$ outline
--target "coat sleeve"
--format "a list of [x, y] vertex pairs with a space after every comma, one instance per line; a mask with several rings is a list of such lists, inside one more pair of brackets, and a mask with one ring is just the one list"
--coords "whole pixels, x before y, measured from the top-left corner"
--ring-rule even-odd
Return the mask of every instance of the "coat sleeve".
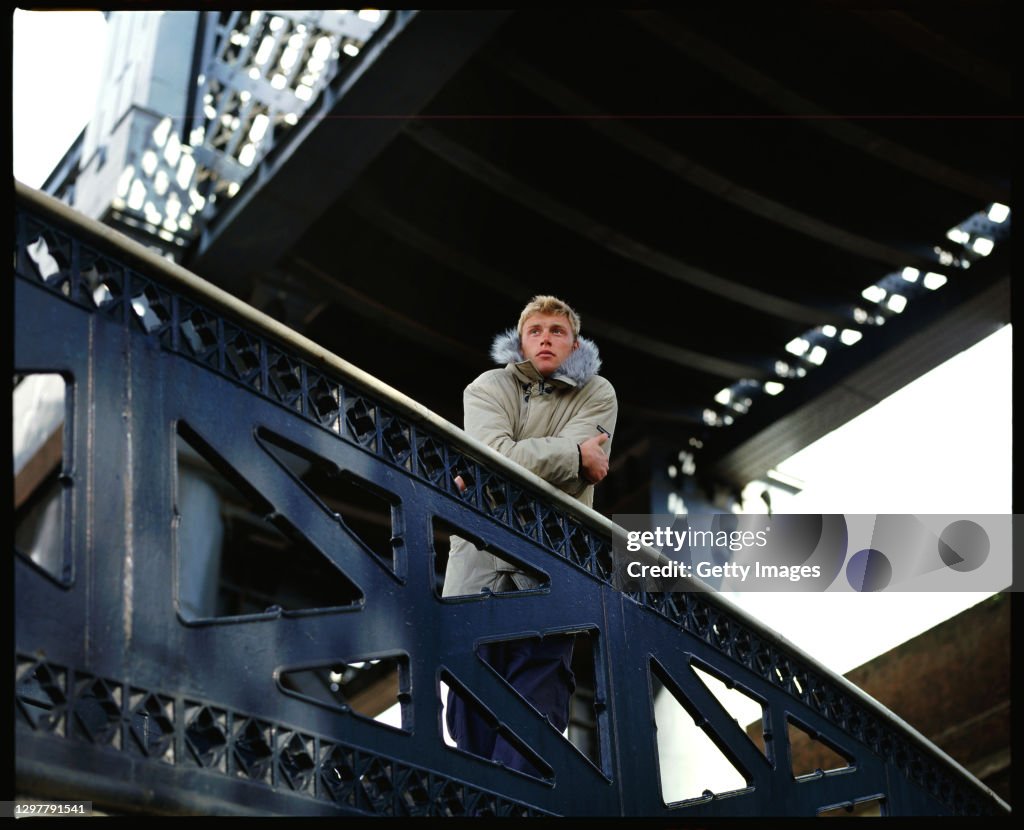
[[[464, 395], [465, 430], [472, 436], [571, 495], [576, 495], [589, 485], [579, 477], [579, 443], [598, 434], [597, 424], [614, 434], [617, 404], [613, 386], [602, 378], [593, 378], [594, 388], [579, 391], [585, 396], [579, 408], [556, 435], [515, 440], [511, 413], [519, 401], [503, 401], [495, 388], [475, 383], [466, 388]], [[610, 440], [602, 447], [608, 452]]]

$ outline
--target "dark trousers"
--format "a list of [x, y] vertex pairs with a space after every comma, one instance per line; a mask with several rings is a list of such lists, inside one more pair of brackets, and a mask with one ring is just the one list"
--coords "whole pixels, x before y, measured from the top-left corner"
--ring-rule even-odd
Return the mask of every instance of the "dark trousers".
[[[477, 652], [488, 663], [552, 723], [561, 734], [568, 724], [570, 699], [575, 688], [575, 679], [571, 669], [574, 635], [555, 635], [544, 638], [485, 644]], [[482, 757], [498, 761], [511, 768], [536, 775], [538, 769], [519, 752], [483, 717], [453, 689], [449, 688], [446, 717], [449, 733], [460, 749]]]

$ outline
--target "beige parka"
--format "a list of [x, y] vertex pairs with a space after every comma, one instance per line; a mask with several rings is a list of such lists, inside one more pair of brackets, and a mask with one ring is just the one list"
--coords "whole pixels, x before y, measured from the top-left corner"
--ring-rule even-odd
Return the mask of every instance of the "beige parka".
[[[591, 339], [579, 338], [579, 346], [550, 378], [544, 378], [522, 354], [518, 333], [513, 328], [496, 337], [490, 356], [503, 367], [480, 374], [464, 391], [464, 428], [468, 434], [526, 468], [589, 507], [593, 502], [593, 486], [581, 478], [579, 443], [600, 433], [599, 426], [614, 436], [617, 414], [616, 394], [610, 382], [597, 374], [601, 364], [597, 348]], [[453, 534], [443, 592], [444, 596], [475, 594], [487, 588], [494, 592], [534, 587], [537, 583], [519, 568]], [[611, 438], [601, 448], [610, 453]]]

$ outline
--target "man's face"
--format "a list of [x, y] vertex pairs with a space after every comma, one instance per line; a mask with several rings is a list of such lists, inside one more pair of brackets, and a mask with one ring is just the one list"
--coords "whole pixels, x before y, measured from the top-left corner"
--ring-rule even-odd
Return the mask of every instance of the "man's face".
[[534, 314], [527, 318], [521, 330], [521, 344], [524, 357], [530, 360], [538, 371], [546, 377], [554, 373], [579, 345], [572, 332], [568, 317], [564, 315]]

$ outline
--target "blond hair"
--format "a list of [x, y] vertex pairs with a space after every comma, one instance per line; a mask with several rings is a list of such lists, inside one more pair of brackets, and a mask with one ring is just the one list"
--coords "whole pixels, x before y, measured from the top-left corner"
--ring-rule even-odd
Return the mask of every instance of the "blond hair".
[[537, 314], [566, 316], [569, 321], [574, 340], [579, 336], [581, 325], [581, 320], [579, 316], [567, 303], [556, 297], [549, 295], [537, 295], [529, 302], [521, 312], [517, 326], [517, 330], [521, 338], [523, 325], [530, 316]]

